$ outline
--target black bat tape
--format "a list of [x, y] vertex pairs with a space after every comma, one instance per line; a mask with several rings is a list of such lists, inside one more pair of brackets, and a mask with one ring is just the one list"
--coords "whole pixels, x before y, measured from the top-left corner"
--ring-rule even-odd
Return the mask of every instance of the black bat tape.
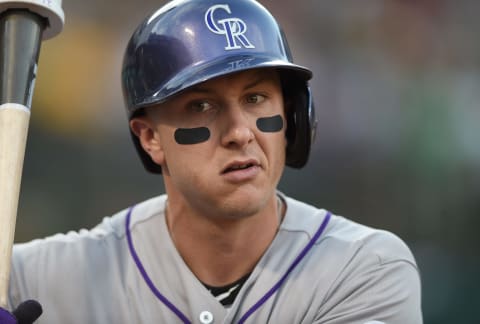
[[45, 21], [41, 17], [34, 13], [21, 9], [13, 9], [0, 14], [0, 28], [4, 34], [1, 39], [0, 50], [0, 79], [9, 84], [4, 90], [0, 92], [0, 103], [18, 103], [30, 108], [32, 98], [34, 83], [36, 76], [36, 66], [38, 59], [42, 33], [45, 26]]
[[13, 315], [17, 318], [17, 324], [31, 324], [40, 317], [43, 312], [41, 305], [37, 301], [33, 300], [28, 300], [23, 302], [13, 311]]

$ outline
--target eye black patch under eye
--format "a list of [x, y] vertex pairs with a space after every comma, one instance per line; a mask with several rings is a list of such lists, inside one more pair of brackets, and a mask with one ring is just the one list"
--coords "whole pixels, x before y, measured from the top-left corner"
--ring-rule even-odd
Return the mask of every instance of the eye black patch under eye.
[[282, 115], [274, 115], [276, 116], [258, 118], [256, 123], [257, 127], [260, 131], [267, 132], [277, 132], [283, 129], [283, 120], [281, 116]]
[[210, 132], [208, 128], [204, 127], [199, 127], [197, 128], [180, 128], [175, 131], [174, 136], [175, 139], [178, 144], [185, 145], [196, 144], [207, 141], [210, 137]]

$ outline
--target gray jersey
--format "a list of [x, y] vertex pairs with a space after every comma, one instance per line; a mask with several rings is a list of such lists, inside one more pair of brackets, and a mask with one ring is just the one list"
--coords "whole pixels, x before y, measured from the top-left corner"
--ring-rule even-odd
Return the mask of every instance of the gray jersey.
[[286, 197], [287, 211], [278, 233], [229, 308], [223, 307], [192, 273], [178, 253], [169, 235], [165, 219], [165, 207], [166, 196], [162, 195], [144, 202], [104, 220], [100, 225], [89, 231], [83, 230], [14, 246], [9, 301], [11, 306], [31, 297], [43, 304], [44, 312], [38, 322], [47, 324], [84, 323], [327, 323], [410, 323], [422, 323], [420, 304], [420, 284], [418, 271], [413, 256], [405, 244], [396, 236], [388, 232], [370, 228]]

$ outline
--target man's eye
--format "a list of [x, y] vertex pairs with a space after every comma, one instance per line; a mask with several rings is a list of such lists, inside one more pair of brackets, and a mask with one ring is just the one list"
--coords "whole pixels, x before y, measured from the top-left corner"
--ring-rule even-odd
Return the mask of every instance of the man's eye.
[[254, 104], [263, 102], [265, 100], [265, 96], [258, 94], [254, 94], [247, 96], [247, 98], [246, 99], [247, 103]]
[[206, 101], [198, 101], [200, 102], [195, 102], [190, 105], [190, 107], [191, 111], [199, 113], [205, 112], [211, 110], [213, 107], [213, 105]]

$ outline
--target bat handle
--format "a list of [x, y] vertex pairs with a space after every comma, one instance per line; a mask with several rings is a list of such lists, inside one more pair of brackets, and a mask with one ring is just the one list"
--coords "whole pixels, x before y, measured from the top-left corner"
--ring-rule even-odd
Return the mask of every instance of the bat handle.
[[30, 109], [36, 74], [42, 31], [46, 21], [35, 14], [25, 10], [10, 9], [0, 15], [0, 306], [5, 307], [7, 302], [12, 250], [23, 166], [30, 113]]
[[20, 104], [7, 103], [0, 105], [0, 307], [5, 307], [7, 303], [8, 288], [12, 250], [19, 197], [22, 171], [30, 116], [30, 110], [26, 107]]
[[36, 75], [41, 39], [48, 39], [56, 35], [63, 29], [64, 15], [61, 5], [63, 0], [0, 0], [0, 307], [6, 307], [7, 303], [12, 252], [21, 180], [30, 115], [30, 109]]

